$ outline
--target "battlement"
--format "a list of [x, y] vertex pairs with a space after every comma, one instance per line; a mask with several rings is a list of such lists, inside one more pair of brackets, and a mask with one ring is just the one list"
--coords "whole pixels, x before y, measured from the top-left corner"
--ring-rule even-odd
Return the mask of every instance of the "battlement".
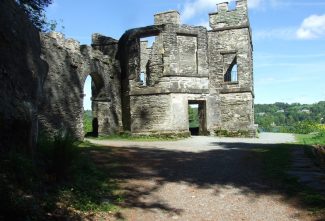
[[[236, 10], [240, 10], [247, 11], [247, 0], [237, 0], [235, 3], [235, 8], [233, 9], [229, 9], [229, 2], [224, 2], [217, 4], [217, 7], [218, 11], [216, 13], [220, 12], [224, 12]], [[212, 14], [214, 14], [213, 12]]]
[[248, 13], [247, 0], [237, 0], [235, 8], [231, 10], [229, 10], [229, 4], [228, 2], [224, 2], [217, 4], [217, 12], [211, 13], [209, 15], [209, 20], [210, 26], [213, 30], [223, 28], [225, 28], [243, 26], [248, 26]]
[[229, 10], [228, 5], [230, 3], [226, 2], [222, 2], [222, 3], [217, 4], [217, 7], [218, 11], [228, 11]]
[[181, 22], [180, 21], [180, 13], [178, 11], [174, 10], [172, 11], [170, 11], [158, 13], [154, 15], [154, 23], [155, 25], [168, 24], [178, 24], [178, 26]]

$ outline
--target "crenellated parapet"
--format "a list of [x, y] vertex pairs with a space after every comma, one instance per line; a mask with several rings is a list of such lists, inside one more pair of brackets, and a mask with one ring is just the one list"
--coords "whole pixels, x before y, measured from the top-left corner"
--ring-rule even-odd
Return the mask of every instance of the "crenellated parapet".
[[209, 15], [209, 23], [212, 30], [216, 30], [221, 29], [228, 28], [243, 27], [248, 26], [249, 21], [248, 21], [247, 0], [237, 0], [235, 9], [229, 11], [229, 7], [228, 2], [225, 2], [217, 4], [217, 8], [218, 8], [217, 12], [211, 13]]

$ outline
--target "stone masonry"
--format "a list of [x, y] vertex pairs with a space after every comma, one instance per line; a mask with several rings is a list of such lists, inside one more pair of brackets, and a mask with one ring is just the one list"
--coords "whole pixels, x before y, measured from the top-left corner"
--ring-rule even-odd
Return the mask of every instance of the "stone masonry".
[[[256, 130], [254, 123], [254, 105], [252, 45], [250, 25], [248, 19], [246, 0], [237, 0], [235, 10], [228, 10], [228, 3], [218, 4], [218, 11], [209, 15], [212, 30], [208, 31], [205, 27], [184, 25], [180, 23], [180, 14], [176, 11], [169, 11], [155, 15], [155, 25], [128, 30], [120, 39], [118, 57], [121, 65], [122, 105], [122, 116], [124, 130], [131, 131], [132, 134], [176, 134], [185, 135], [189, 134], [188, 105], [193, 104], [198, 105], [199, 109], [200, 126], [199, 130], [200, 134], [225, 134], [229, 133], [248, 136], [255, 136]], [[140, 40], [153, 35], [156, 39], [150, 49], [148, 43]]]
[[1, 0], [0, 3], [0, 156], [3, 151], [15, 149], [20, 149], [32, 153], [37, 141], [38, 133], [38, 122], [37, 118], [40, 99], [43, 84], [46, 77], [48, 66], [41, 58], [40, 36], [37, 30], [29, 21], [27, 17], [21, 9], [11, 0]]
[[114, 39], [96, 34], [92, 35], [92, 46], [81, 45], [76, 41], [72, 39], [65, 39], [63, 35], [58, 33], [50, 33], [46, 34], [41, 34], [42, 50], [42, 57], [49, 65], [49, 71], [44, 86], [44, 92], [40, 109], [39, 118], [42, 131], [47, 134], [54, 135], [59, 131], [66, 131], [71, 133], [76, 138], [83, 139], [85, 132], [83, 129], [83, 89], [86, 78], [90, 75], [92, 79], [92, 106], [93, 118], [98, 126], [97, 134], [111, 134], [119, 132], [122, 124], [121, 115], [119, 67], [119, 63], [115, 58], [118, 42]]
[[[92, 108], [93, 116], [94, 134], [111, 134], [128, 131], [134, 134], [169, 134], [186, 136], [190, 134], [188, 109], [190, 104], [198, 106], [199, 134], [204, 135], [234, 134], [250, 136], [255, 136], [254, 113], [253, 66], [251, 32], [247, 12], [247, 0], [237, 0], [235, 10], [228, 10], [228, 3], [218, 4], [218, 11], [209, 15], [211, 31], [201, 26], [192, 26], [181, 24], [180, 15], [177, 11], [168, 11], [154, 15], [154, 25], [127, 30], [119, 40], [93, 33], [91, 46], [83, 45], [72, 39], [65, 39], [63, 35], [58, 33], [40, 33], [28, 22], [26, 17], [11, 0], [5, 0], [0, 3], [1, 7], [0, 20], [4, 31], [0, 33], [0, 52], [1, 102], [0, 113], [1, 149], [9, 148], [8, 145], [19, 146], [27, 141], [29, 150], [35, 145], [39, 131], [53, 136], [60, 131], [70, 131], [75, 138], [83, 139], [85, 132], [83, 128], [83, 104], [84, 94], [83, 89], [87, 75], [92, 77]], [[155, 37], [152, 46], [143, 38]], [[13, 141], [18, 132], [23, 139]]]

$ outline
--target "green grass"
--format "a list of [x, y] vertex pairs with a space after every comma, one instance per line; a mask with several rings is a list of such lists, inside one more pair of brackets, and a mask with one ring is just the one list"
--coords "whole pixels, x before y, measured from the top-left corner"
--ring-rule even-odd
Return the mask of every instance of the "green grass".
[[263, 176], [272, 183], [285, 193], [289, 198], [298, 198], [303, 206], [309, 210], [318, 214], [325, 214], [325, 197], [313, 190], [308, 187], [303, 185], [298, 182], [297, 178], [290, 176], [287, 172], [290, 168], [291, 152], [293, 147], [304, 148], [306, 147], [302, 145], [300, 146], [289, 144], [284, 144], [275, 146], [267, 147], [263, 147], [254, 149], [255, 152], [259, 154], [261, 158], [263, 163], [262, 170]]
[[0, 220], [50, 220], [57, 216], [60, 219], [68, 219], [68, 217], [80, 217], [83, 212], [88, 213], [96, 212], [100, 211], [105, 212], [118, 210], [118, 204], [124, 199], [117, 193], [118, 187], [116, 180], [110, 178], [110, 174], [107, 169], [96, 166], [90, 156], [90, 152], [100, 148], [88, 143], [73, 142], [70, 138], [43, 141], [39, 146], [34, 158], [19, 152], [12, 152], [0, 155]]
[[310, 145], [325, 145], [325, 132], [320, 133], [304, 134], [298, 134], [297, 133], [296, 138], [298, 142], [298, 143]]

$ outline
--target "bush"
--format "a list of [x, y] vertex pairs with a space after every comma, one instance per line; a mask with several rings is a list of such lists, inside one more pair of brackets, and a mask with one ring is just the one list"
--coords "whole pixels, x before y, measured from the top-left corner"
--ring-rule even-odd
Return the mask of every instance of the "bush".
[[294, 126], [282, 127], [283, 128], [279, 131], [282, 132], [284, 132], [300, 134], [320, 133], [324, 133], [325, 131], [325, 125], [319, 124], [313, 122], [307, 121], [302, 121], [304, 122], [299, 122], [293, 125]]
[[78, 143], [67, 133], [60, 132], [57, 136], [52, 139], [46, 136], [42, 136], [40, 140], [34, 157], [18, 152], [13, 152], [0, 155], [0, 220], [82, 220], [83, 214], [79, 211], [83, 211], [87, 213], [95, 211], [110, 211], [116, 207], [114, 205], [120, 197], [113, 194], [117, 187], [116, 182], [109, 177], [107, 172], [100, 169], [92, 162], [87, 151], [91, 151], [92, 146], [88, 144], [83, 144], [84, 148]]
[[41, 165], [44, 169], [46, 173], [49, 177], [47, 178], [54, 181], [61, 181], [67, 178], [68, 173], [72, 163], [77, 154], [76, 148], [77, 150], [76, 140], [72, 138], [72, 136], [68, 133], [60, 131], [53, 139], [51, 139], [45, 136], [40, 139], [38, 147], [39, 153], [39, 157]]

